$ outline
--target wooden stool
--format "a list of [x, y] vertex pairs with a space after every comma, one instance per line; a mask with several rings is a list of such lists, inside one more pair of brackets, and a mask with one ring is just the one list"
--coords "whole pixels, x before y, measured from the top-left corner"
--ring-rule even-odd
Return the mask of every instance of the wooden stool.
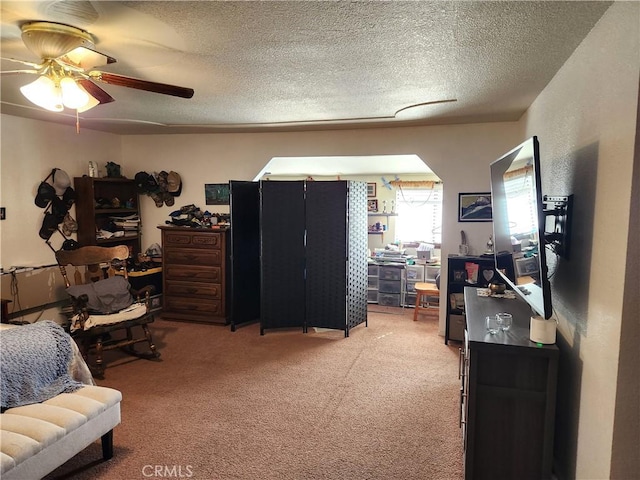
[[[416, 301], [413, 320], [416, 321], [418, 316], [421, 311], [432, 309], [439, 307], [439, 289], [436, 284], [419, 282], [415, 284], [416, 296]], [[438, 301], [436, 302], [430, 301], [428, 297], [438, 297]]]

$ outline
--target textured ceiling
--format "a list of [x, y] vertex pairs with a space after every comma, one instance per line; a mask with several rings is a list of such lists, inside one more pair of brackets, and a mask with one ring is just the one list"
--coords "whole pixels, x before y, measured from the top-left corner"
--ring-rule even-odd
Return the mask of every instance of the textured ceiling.
[[[328, 1], [298, 1], [98, 2], [60, 0], [1, 2], [1, 56], [37, 61], [20, 39], [20, 24], [28, 20], [47, 20], [70, 24], [94, 34], [96, 49], [118, 60], [102, 70], [148, 80], [193, 88], [196, 94], [188, 100], [111, 85], [100, 84], [116, 101], [81, 114], [80, 127], [126, 134], [283, 130], [318, 128], [347, 128], [394, 124], [442, 124], [518, 120], [612, 2], [586, 1], [495, 2], [473, 1], [370, 1], [350, 2]], [[4, 75], [1, 87], [2, 113], [75, 125], [75, 114], [45, 112], [24, 99], [17, 88], [34, 80], [32, 75]], [[443, 102], [398, 112], [408, 106], [432, 102]], [[2, 60], [2, 70], [16, 69], [16, 64]]]

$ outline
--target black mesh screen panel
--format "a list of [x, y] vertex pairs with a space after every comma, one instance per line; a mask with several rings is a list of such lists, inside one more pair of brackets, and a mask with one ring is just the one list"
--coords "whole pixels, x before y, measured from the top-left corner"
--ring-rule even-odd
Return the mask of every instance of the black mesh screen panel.
[[304, 181], [262, 181], [260, 185], [261, 264], [261, 329], [304, 326], [305, 310], [305, 253], [304, 244], [305, 230]]
[[367, 251], [368, 246], [367, 207], [366, 203], [367, 197], [367, 187], [366, 182], [350, 181], [349, 185], [348, 200], [348, 263], [347, 267], [348, 275], [347, 298], [347, 328], [346, 332], [348, 335], [348, 329], [367, 321], [367, 288], [368, 280]]
[[306, 298], [307, 326], [341, 329], [346, 329], [347, 253], [347, 181], [332, 181], [328, 182], [308, 181], [306, 186], [307, 269]]
[[260, 226], [259, 203], [259, 184], [255, 182], [230, 181], [231, 243], [231, 306], [230, 310], [231, 328], [234, 329], [236, 325], [258, 320], [260, 316]]

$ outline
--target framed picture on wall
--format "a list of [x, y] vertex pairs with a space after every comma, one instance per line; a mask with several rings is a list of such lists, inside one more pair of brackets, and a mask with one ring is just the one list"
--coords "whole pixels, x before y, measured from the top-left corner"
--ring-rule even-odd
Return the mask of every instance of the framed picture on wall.
[[205, 201], [206, 205], [229, 205], [230, 201], [229, 183], [223, 184], [205, 184]]
[[458, 222], [488, 222], [492, 221], [492, 204], [491, 193], [486, 193], [459, 193], [459, 197]]
[[367, 199], [367, 209], [369, 213], [374, 213], [378, 212], [378, 200], [376, 199], [372, 199], [374, 200], [369, 199], [368, 201]]
[[376, 195], [376, 184], [375, 182], [373, 183], [367, 183], [367, 197], [375, 197]]

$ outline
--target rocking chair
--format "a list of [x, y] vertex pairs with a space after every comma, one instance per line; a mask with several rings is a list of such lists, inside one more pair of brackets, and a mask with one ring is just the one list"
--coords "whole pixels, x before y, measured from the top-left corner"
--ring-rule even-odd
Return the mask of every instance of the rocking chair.
[[[103, 378], [105, 367], [102, 353], [107, 350], [122, 349], [127, 353], [138, 357], [156, 359], [160, 357], [152, 338], [148, 325], [154, 321], [154, 316], [150, 309], [150, 296], [154, 287], [150, 286], [137, 290], [132, 289], [128, 282], [128, 273], [126, 267], [126, 260], [129, 256], [129, 248], [124, 245], [110, 247], [88, 246], [72, 250], [60, 250], [56, 252], [56, 258], [69, 295], [71, 296], [70, 325], [71, 334], [78, 343], [80, 351], [97, 378]], [[148, 342], [150, 353], [137, 353], [134, 345], [141, 342]], [[68, 264], [76, 267], [73, 276], [75, 286], [71, 282], [67, 270]], [[133, 328], [140, 326], [145, 336], [134, 337]], [[95, 365], [89, 362], [89, 351], [95, 351]], [[116, 275], [116, 262], [125, 266]], [[118, 331], [125, 331], [124, 339]], [[85, 267], [84, 275], [79, 267]]]

